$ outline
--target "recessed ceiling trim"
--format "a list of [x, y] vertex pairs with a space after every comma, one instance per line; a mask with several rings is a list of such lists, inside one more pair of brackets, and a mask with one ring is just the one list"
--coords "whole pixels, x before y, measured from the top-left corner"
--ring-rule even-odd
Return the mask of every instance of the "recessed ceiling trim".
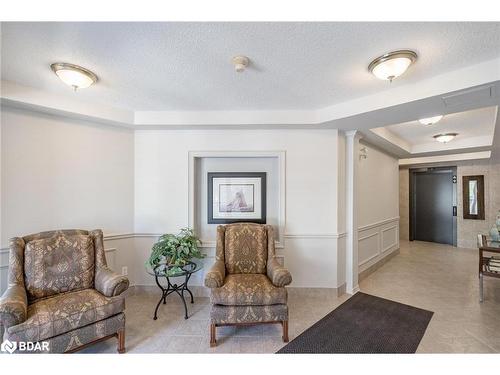
[[420, 154], [432, 152], [454, 150], [473, 148], [484, 147], [491, 147], [493, 143], [493, 134], [489, 135], [484, 135], [473, 137], [461, 138], [463, 139], [457, 138], [452, 141], [453, 142], [442, 143], [431, 140], [428, 143], [412, 145], [411, 150], [411, 154]]
[[133, 112], [112, 107], [100, 104], [90, 104], [76, 98], [72, 92], [68, 93], [72, 95], [59, 95], [36, 89], [10, 82], [5, 81], [1, 81], [1, 94], [2, 102], [10, 103], [14, 103], [18, 106], [24, 106], [31, 110], [36, 109], [43, 112], [62, 115], [67, 117], [82, 118], [105, 123], [111, 123], [128, 127], [133, 124]]
[[421, 164], [427, 164], [447, 162], [452, 162], [470, 160], [489, 159], [491, 156], [491, 151], [483, 151], [479, 152], [454, 154], [421, 157], [408, 158], [399, 160], [399, 166], [407, 166]]
[[468, 102], [475, 101], [479, 101], [485, 99], [491, 98], [494, 94], [494, 86], [486, 86], [474, 88], [457, 93], [449, 95], [443, 96], [443, 100], [444, 104], [448, 107], [459, 105]]

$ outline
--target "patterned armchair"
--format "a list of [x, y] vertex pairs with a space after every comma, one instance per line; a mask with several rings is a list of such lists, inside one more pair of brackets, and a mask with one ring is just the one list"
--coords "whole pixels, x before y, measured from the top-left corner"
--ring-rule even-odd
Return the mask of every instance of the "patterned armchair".
[[58, 353], [75, 351], [91, 343], [113, 337], [118, 337], [118, 352], [123, 353], [125, 349], [125, 331], [124, 298], [122, 294], [129, 286], [128, 279], [111, 271], [107, 266], [103, 244], [103, 235], [101, 230], [88, 231], [80, 230], [62, 230], [39, 233], [20, 238], [12, 238], [10, 244], [8, 288], [0, 299], [0, 339], [6, 339], [17, 342], [48, 342], [49, 351]]
[[216, 261], [205, 277], [205, 286], [211, 288], [210, 337], [210, 346], [216, 346], [216, 327], [226, 325], [245, 325], [263, 323], [281, 323], [283, 328], [283, 341], [288, 343], [288, 314], [286, 285], [290, 284], [292, 280], [290, 273], [278, 262], [275, 256], [274, 234], [272, 226], [248, 223], [239, 223], [217, 227]]

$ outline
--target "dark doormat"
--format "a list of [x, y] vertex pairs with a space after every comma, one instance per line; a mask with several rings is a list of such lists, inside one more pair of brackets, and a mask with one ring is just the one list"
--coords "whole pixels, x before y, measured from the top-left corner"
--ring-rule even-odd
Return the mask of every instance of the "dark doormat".
[[415, 353], [418, 346], [432, 317], [433, 312], [359, 292], [349, 299], [301, 334], [276, 353]]

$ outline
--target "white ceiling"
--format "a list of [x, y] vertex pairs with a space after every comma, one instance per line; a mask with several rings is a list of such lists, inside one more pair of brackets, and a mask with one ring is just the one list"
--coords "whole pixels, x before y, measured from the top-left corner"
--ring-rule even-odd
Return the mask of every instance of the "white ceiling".
[[[456, 154], [468, 155], [479, 154], [483, 155], [494, 148], [495, 142], [495, 130], [500, 122], [498, 110], [498, 106], [490, 106], [471, 110], [447, 114], [437, 123], [433, 125], [423, 125], [417, 120], [371, 129], [365, 133], [366, 139], [402, 158], [412, 162], [418, 159], [425, 161], [431, 157]], [[459, 133], [453, 140], [445, 144], [433, 140], [434, 135], [444, 133]], [[497, 136], [496, 143], [500, 141]]]
[[[2, 79], [56, 94], [71, 95], [90, 103], [102, 104], [133, 111], [292, 110], [316, 109], [415, 83], [425, 79], [500, 56], [500, 23], [141, 23], [50, 23], [2, 23], [1, 48]], [[419, 60], [405, 75], [391, 83], [375, 79], [366, 69], [370, 60], [386, 52], [400, 48], [412, 48], [419, 54]], [[49, 64], [57, 61], [76, 63], [94, 71], [101, 78], [97, 85], [74, 94], [50, 71]], [[247, 72], [236, 74], [229, 60], [235, 54], [246, 54], [253, 62]]]
[[414, 121], [388, 126], [385, 128], [412, 146], [431, 143], [437, 142], [433, 139], [433, 135], [445, 133], [460, 133], [455, 139], [455, 142], [466, 138], [486, 136], [492, 137], [494, 132], [496, 116], [496, 107], [488, 107], [457, 113], [449, 114], [445, 116], [436, 124], [427, 126], [423, 125], [418, 121]]

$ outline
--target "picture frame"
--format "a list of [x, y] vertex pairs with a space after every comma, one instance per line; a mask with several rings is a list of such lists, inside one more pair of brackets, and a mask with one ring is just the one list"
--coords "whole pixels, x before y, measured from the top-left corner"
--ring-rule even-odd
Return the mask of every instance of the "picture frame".
[[208, 224], [226, 224], [238, 222], [248, 222], [266, 224], [266, 172], [208, 172], [207, 177], [207, 220]]
[[485, 220], [484, 184], [484, 175], [476, 175], [472, 176], [462, 176], [463, 204], [463, 219], [481, 220]]

